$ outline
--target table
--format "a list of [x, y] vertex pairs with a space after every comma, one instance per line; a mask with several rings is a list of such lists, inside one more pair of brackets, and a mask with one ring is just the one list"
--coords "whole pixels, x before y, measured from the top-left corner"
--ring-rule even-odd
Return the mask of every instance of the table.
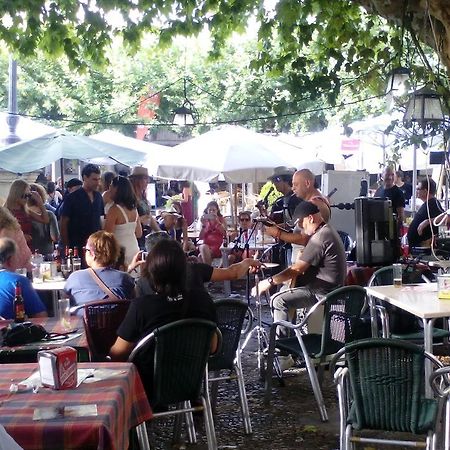
[[[5, 360], [9, 362], [15, 359], [19, 362], [27, 362], [36, 361], [38, 351], [54, 348], [63, 345], [67, 345], [75, 348], [78, 352], [78, 357], [79, 361], [89, 361], [89, 348], [84, 328], [82, 316], [71, 316], [71, 330], [77, 329], [80, 335], [62, 343], [47, 341], [42, 341], [14, 347], [0, 346], [0, 361]], [[35, 318], [29, 319], [30, 322], [42, 325], [49, 333], [62, 333], [66, 332], [62, 328], [57, 318], [51, 317], [46, 318]], [[0, 328], [8, 326], [13, 320], [0, 320]]]
[[[132, 363], [80, 363], [77, 368], [93, 368], [102, 370], [101, 380], [93, 383], [82, 383], [78, 388], [70, 390], [53, 390], [49, 388], [42, 388], [35, 394], [29, 391], [10, 394], [9, 389], [12, 380], [18, 382], [27, 378], [37, 369], [37, 364], [26, 364], [22, 365], [10, 364], [0, 365], [0, 422], [11, 436], [26, 450], [95, 449], [122, 450], [128, 448], [130, 430], [138, 426], [138, 437], [146, 439], [145, 422], [153, 417], [138, 371]], [[42, 407], [61, 408], [79, 405], [97, 405], [97, 415], [82, 417], [68, 417], [39, 420], [33, 420], [34, 410]], [[144, 442], [140, 439], [141, 449]]]
[[[424, 328], [424, 345], [425, 351], [432, 353], [433, 339], [433, 327], [435, 319], [440, 318], [446, 318], [450, 317], [450, 301], [438, 299], [437, 292], [438, 292], [437, 283], [422, 283], [415, 285], [407, 285], [397, 288], [391, 285], [383, 286], [365, 287], [367, 294], [389, 303], [406, 311], [422, 319]], [[425, 371], [426, 380], [428, 380], [431, 373], [431, 362], [426, 360]], [[427, 385], [427, 395], [432, 394], [430, 389]]]
[[[221, 246], [220, 248], [222, 257], [222, 268], [226, 268], [229, 267], [228, 255], [234, 250], [235, 246], [230, 244], [229, 246], [225, 247]], [[256, 243], [257, 244], [250, 244], [249, 251], [260, 251], [264, 252], [270, 249], [274, 245], [273, 241], [264, 245]], [[231, 285], [230, 280], [224, 280], [224, 291], [225, 297], [229, 297], [231, 293]]]
[[33, 282], [33, 288], [38, 291], [51, 291], [52, 295], [53, 310], [53, 314], [56, 315], [58, 310], [58, 304], [59, 292], [63, 291], [65, 284], [66, 280], [62, 279], [63, 280], [50, 280], [42, 282]]

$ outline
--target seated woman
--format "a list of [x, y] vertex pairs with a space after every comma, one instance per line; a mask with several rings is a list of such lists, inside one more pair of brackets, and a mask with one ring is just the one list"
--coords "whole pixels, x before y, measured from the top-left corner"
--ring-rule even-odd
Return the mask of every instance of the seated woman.
[[[129, 355], [139, 340], [160, 326], [179, 320], [187, 318], [196, 318], [216, 321], [215, 307], [211, 298], [201, 285], [197, 288], [186, 287], [186, 276], [187, 264], [185, 255], [180, 244], [174, 240], [164, 239], [157, 242], [149, 254], [142, 271], [142, 277], [147, 277], [155, 294], [137, 298], [132, 302], [123, 322], [118, 329], [118, 337], [109, 354], [113, 360], [126, 361]], [[145, 374], [141, 373], [141, 378], [144, 382], [148, 395], [151, 400], [152, 373], [151, 366], [152, 358], [149, 358], [145, 368]]]
[[129, 299], [134, 298], [135, 294], [134, 289], [134, 279], [127, 273], [114, 269], [114, 267], [120, 254], [120, 247], [113, 234], [105, 231], [97, 231], [89, 236], [85, 249], [85, 255], [86, 263], [90, 268], [74, 272], [70, 275], [65, 284], [64, 291], [73, 301], [77, 305], [81, 305], [94, 300], [104, 300]]
[[245, 247], [246, 243], [250, 244], [251, 239], [254, 245], [256, 237], [256, 229], [251, 236], [252, 228], [252, 220], [250, 211], [241, 211], [238, 216], [239, 224], [239, 231], [232, 234], [230, 234], [230, 247], [232, 247], [232, 252], [228, 255], [229, 265], [242, 261], [244, 257], [251, 257], [255, 254], [254, 250], [249, 250], [248, 255], [244, 255]]
[[225, 219], [220, 212], [219, 207], [216, 201], [210, 201], [207, 205], [201, 218], [202, 227], [199, 238], [204, 241], [199, 247], [200, 256], [202, 261], [203, 262], [210, 265], [213, 258], [221, 258], [221, 253], [220, 248], [224, 239], [227, 235], [227, 227]]

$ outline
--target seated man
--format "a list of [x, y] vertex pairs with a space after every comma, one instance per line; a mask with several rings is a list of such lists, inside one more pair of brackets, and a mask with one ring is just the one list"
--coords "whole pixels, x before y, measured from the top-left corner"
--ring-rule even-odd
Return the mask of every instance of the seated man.
[[0, 238], [0, 316], [6, 319], [14, 319], [14, 310], [15, 284], [19, 281], [22, 291], [22, 295], [24, 300], [25, 310], [25, 314], [29, 317], [47, 317], [47, 312], [45, 306], [29, 280], [25, 276], [15, 273], [15, 270], [19, 268], [17, 264], [17, 248], [15, 242], [8, 238]]
[[[307, 308], [312, 306], [330, 292], [344, 284], [346, 273], [346, 257], [341, 238], [338, 234], [329, 224], [325, 223], [317, 206], [309, 201], [305, 201], [296, 207], [296, 218], [306, 234], [310, 237], [303, 252], [296, 262], [280, 273], [259, 282], [258, 288], [260, 293], [266, 292], [271, 286], [275, 286], [289, 280], [295, 287], [282, 290], [272, 296], [271, 302], [274, 321], [282, 320], [287, 321], [293, 319], [296, 308]], [[287, 337], [287, 331], [285, 327], [278, 327], [277, 333], [278, 337]], [[256, 294], [256, 286], [251, 293]]]
[[248, 257], [253, 257], [255, 250], [249, 251], [247, 256], [245, 249], [245, 245], [248, 243], [255, 243], [256, 235], [256, 229], [251, 236], [252, 223], [251, 212], [249, 211], [243, 211], [238, 214], [239, 226], [239, 232], [237, 232], [230, 234], [230, 247], [232, 247], [232, 251], [228, 256], [229, 265], [242, 261], [243, 258]]
[[430, 247], [431, 245], [432, 229], [434, 235], [437, 235], [439, 228], [432, 225], [432, 219], [445, 212], [435, 196], [436, 192], [436, 183], [431, 178], [421, 180], [418, 182], [416, 191], [418, 198], [424, 202], [415, 215], [408, 229], [407, 239], [409, 247]]

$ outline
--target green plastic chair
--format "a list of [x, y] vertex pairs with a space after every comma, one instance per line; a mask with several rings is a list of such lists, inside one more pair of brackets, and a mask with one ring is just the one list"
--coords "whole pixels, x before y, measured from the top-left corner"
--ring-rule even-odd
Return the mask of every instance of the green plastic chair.
[[[311, 308], [301, 323], [294, 325], [289, 322], [282, 321], [273, 323], [270, 330], [266, 375], [265, 401], [269, 403], [272, 389], [272, 378], [275, 350], [276, 348], [287, 352], [304, 360], [319, 410], [322, 421], [327, 421], [328, 417], [319, 381], [322, 377], [324, 367], [327, 363], [327, 359], [338, 351], [348, 342], [370, 335], [370, 326], [362, 321], [361, 316], [366, 306], [366, 293], [364, 288], [359, 286], [346, 286], [329, 293], [326, 297]], [[313, 313], [320, 305], [324, 305], [324, 314], [323, 325], [321, 334], [303, 332], [304, 327]], [[294, 330], [295, 337], [284, 338], [276, 340], [276, 331], [278, 324]], [[316, 373], [316, 365], [318, 366], [319, 374]]]
[[212, 384], [211, 395], [215, 407], [216, 397], [217, 399], [218, 382], [226, 380], [237, 380], [238, 386], [241, 411], [243, 419], [245, 434], [251, 434], [252, 430], [249, 410], [245, 387], [245, 382], [242, 368], [240, 339], [242, 334], [249, 330], [243, 330], [243, 326], [245, 318], [249, 312], [249, 308], [247, 302], [235, 299], [219, 299], [214, 302], [216, 308], [217, 322], [217, 327], [220, 331], [222, 336], [222, 343], [221, 347], [210, 359], [208, 363], [210, 373], [209, 382]]
[[[369, 306], [371, 311], [372, 335], [374, 337], [378, 335], [377, 318], [377, 313], [381, 316], [382, 336], [422, 343], [424, 339], [424, 335], [423, 331], [420, 327], [419, 319], [411, 314], [398, 308], [395, 308], [390, 305], [384, 305], [378, 302], [376, 298], [369, 296]], [[367, 285], [371, 286], [393, 285], [393, 266], [387, 266], [376, 271], [372, 276]], [[416, 271], [415, 278], [411, 279], [411, 273], [403, 273], [403, 280], [404, 284], [409, 284], [414, 282], [425, 283], [430, 283], [427, 277]], [[411, 328], [410, 332], [391, 332], [391, 321], [390, 316], [394, 316], [398, 322], [402, 322], [402, 328]], [[450, 336], [450, 332], [444, 329], [433, 327], [433, 339], [443, 339]]]
[[[196, 443], [196, 438], [192, 411], [203, 411], [208, 444], [208, 449], [213, 450], [217, 448], [213, 419], [208, 389], [202, 390], [203, 380], [207, 386], [208, 380], [207, 362], [210, 355], [210, 347], [213, 336], [217, 331], [216, 324], [210, 321], [199, 319], [184, 319], [162, 326], [146, 336], [139, 342], [129, 357], [129, 361], [136, 365], [140, 374], [150, 402], [154, 411], [153, 417], [157, 418], [169, 415], [176, 415], [174, 437], [179, 438], [181, 426], [180, 419], [185, 418], [190, 443]], [[202, 406], [191, 407], [190, 401], [201, 398]], [[175, 408], [157, 413], [157, 409], [166, 409], [171, 406]]]
[[[334, 372], [335, 364], [345, 355], [346, 367], [339, 367], [333, 376], [338, 390], [340, 416], [340, 450], [353, 449], [353, 443], [383, 443], [389, 445], [424, 447], [430, 450], [437, 447], [437, 430], [440, 407], [438, 400], [425, 398], [424, 393], [425, 389], [424, 366], [426, 357], [437, 367], [443, 367], [438, 360], [425, 352], [422, 347], [412, 343], [396, 339], [376, 338], [368, 338], [348, 344], [335, 355], [331, 363], [330, 371]], [[394, 432], [408, 432], [426, 438], [426, 442], [416, 437], [414, 441], [390, 439], [382, 439], [378, 437], [362, 437], [363, 430], [374, 430]], [[358, 436], [354, 436], [354, 430], [358, 430]]]

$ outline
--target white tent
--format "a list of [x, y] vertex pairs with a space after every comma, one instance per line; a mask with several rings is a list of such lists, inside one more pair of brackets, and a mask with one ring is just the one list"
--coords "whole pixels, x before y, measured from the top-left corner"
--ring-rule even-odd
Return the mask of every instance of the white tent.
[[19, 142], [0, 149], [0, 168], [13, 172], [20, 173], [33, 171], [48, 165], [62, 158], [68, 159], [91, 160], [95, 159], [99, 163], [106, 163], [113, 164], [117, 162], [130, 166], [140, 164], [145, 158], [145, 154], [141, 152], [117, 145], [106, 143], [84, 136], [77, 135], [64, 130], [58, 130], [53, 132], [31, 140]]
[[276, 166], [299, 166], [293, 162], [304, 160], [303, 150], [280, 142], [276, 138], [254, 132], [239, 126], [227, 125], [203, 134], [179, 145], [159, 155], [156, 161], [149, 157], [146, 164], [152, 173], [162, 178], [214, 182], [222, 175], [225, 180], [232, 183], [249, 183], [266, 181]]
[[142, 152], [151, 156], [153, 153], [157, 152], [164, 151], [169, 148], [169, 147], [149, 142], [126, 136], [118, 132], [111, 130], [104, 130], [96, 134], [89, 136], [90, 138], [106, 143], [117, 145], [141, 152]]

